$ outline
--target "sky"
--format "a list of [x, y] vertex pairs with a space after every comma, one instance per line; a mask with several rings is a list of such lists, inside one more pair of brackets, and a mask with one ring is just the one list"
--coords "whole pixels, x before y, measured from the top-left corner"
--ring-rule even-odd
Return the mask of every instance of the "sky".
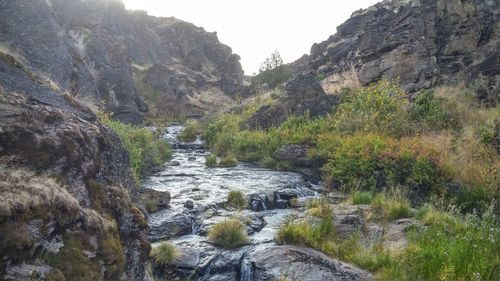
[[146, 10], [150, 15], [159, 16], [172, 16], [199, 26], [210, 32], [216, 31], [219, 39], [223, 43], [231, 47], [234, 53], [240, 55], [242, 65], [246, 75], [250, 75], [257, 72], [262, 62], [275, 50], [279, 51], [285, 63], [291, 62], [310, 52], [311, 45], [325, 40], [336, 32], [336, 27], [348, 19], [353, 12], [361, 8], [366, 8], [380, 1], [378, 0], [264, 0], [122, 0], [128, 9], [137, 10]]

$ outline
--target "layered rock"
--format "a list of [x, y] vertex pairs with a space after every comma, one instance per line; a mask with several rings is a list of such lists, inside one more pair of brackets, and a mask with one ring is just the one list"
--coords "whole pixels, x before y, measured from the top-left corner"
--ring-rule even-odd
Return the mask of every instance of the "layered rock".
[[94, 114], [69, 96], [60, 96], [52, 92], [49, 85], [41, 85], [37, 95], [22, 95], [0, 89], [0, 195], [2, 199], [0, 206], [0, 278], [8, 280], [142, 280], [144, 273], [144, 264], [147, 260], [150, 247], [146, 239], [147, 223], [142, 213], [130, 202], [129, 191], [137, 188], [130, 174], [128, 154], [118, 137], [97, 122]]
[[[238, 55], [232, 54], [231, 49], [219, 42], [215, 33], [209, 33], [191, 24], [172, 18], [158, 18], [149, 16], [144, 12], [133, 12], [125, 10], [123, 3], [118, 0], [50, 0], [44, 1], [23, 0], [19, 1], [0, 1], [0, 53], [12, 56], [32, 77], [36, 77], [39, 84], [49, 84], [55, 92], [66, 93], [93, 106], [104, 100], [108, 110], [114, 112], [116, 118], [129, 123], [138, 123], [142, 121], [142, 115], [149, 109], [142, 96], [151, 97], [150, 88], [144, 87], [144, 83], [167, 101], [175, 100], [177, 106], [187, 105], [187, 112], [192, 111], [191, 103], [202, 114], [213, 105], [201, 103], [209, 97], [197, 98], [197, 94], [216, 95], [224, 101], [240, 88], [243, 75]], [[31, 85], [12, 73], [1, 70], [0, 83], [6, 90], [36, 95], [36, 85]], [[178, 109], [171, 102], [167, 102], [165, 107], [156, 108], [161, 111]], [[185, 90], [194, 87], [205, 90]], [[143, 80], [144, 72], [149, 78]]]
[[[313, 45], [309, 56], [304, 57], [292, 64], [292, 68], [297, 73], [313, 70], [319, 77], [327, 77], [330, 84], [342, 84], [346, 76], [358, 80], [363, 85], [382, 79], [397, 79], [402, 87], [409, 93], [433, 87], [440, 84], [450, 84], [462, 82], [469, 83], [477, 79], [482, 79], [485, 88], [494, 95], [500, 93], [500, 26], [499, 15], [500, 9], [497, 1], [468, 0], [385, 0], [369, 8], [352, 13], [351, 18], [337, 28], [337, 33], [331, 36], [326, 41]], [[345, 73], [354, 72], [354, 77]]]
[[334, 106], [338, 104], [340, 100], [338, 96], [326, 95], [320, 84], [316, 79], [314, 73], [311, 72], [298, 75], [290, 81], [286, 83], [285, 90], [285, 94], [279, 98], [277, 102], [273, 104], [264, 106], [257, 110], [247, 121], [247, 126], [251, 129], [267, 129], [280, 124], [286, 120], [289, 116], [302, 116], [307, 115], [311, 117], [317, 117], [331, 112]]

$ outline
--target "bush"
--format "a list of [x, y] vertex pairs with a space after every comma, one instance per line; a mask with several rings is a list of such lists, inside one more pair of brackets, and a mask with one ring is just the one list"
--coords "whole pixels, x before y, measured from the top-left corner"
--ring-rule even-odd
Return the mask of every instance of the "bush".
[[331, 217], [323, 217], [318, 224], [314, 225], [306, 221], [288, 221], [278, 232], [275, 238], [276, 242], [280, 244], [286, 244], [306, 246], [312, 247], [320, 250], [324, 244], [334, 239], [335, 235], [333, 222]]
[[196, 121], [189, 121], [186, 125], [182, 132], [178, 135], [178, 139], [183, 142], [192, 142], [196, 140], [197, 136], [203, 134], [203, 130], [200, 124]]
[[206, 156], [205, 165], [208, 167], [216, 167], [217, 165], [217, 157], [215, 155], [211, 155], [207, 157]]
[[245, 195], [241, 191], [231, 190], [228, 195], [227, 204], [232, 207], [238, 209], [243, 209], [247, 207], [248, 203]]
[[112, 120], [106, 114], [100, 114], [100, 121], [112, 130], [118, 135], [129, 153], [130, 166], [134, 177], [137, 181], [155, 166], [161, 165], [171, 157], [171, 153], [170, 146], [165, 141], [148, 129], [136, 127], [124, 124], [116, 120]]
[[218, 164], [219, 167], [233, 167], [237, 166], [238, 162], [238, 161], [235, 157], [231, 156], [226, 156], [221, 159]]
[[354, 205], [358, 205], [371, 204], [372, 200], [373, 200], [373, 196], [372, 192], [364, 191], [354, 191], [350, 194], [350, 198], [349, 199], [350, 203]]
[[414, 102], [409, 109], [409, 118], [424, 131], [431, 130], [440, 130], [457, 127], [457, 122], [453, 113], [444, 110], [445, 100], [443, 97], [436, 97], [433, 91], [427, 91], [420, 94], [416, 97]]
[[155, 264], [162, 266], [164, 266], [170, 264], [179, 254], [176, 248], [171, 244], [167, 242], [166, 242], [155, 248], [153, 249], [150, 254]]
[[239, 220], [233, 219], [229, 219], [216, 224], [209, 229], [208, 234], [209, 240], [213, 242], [217, 246], [227, 249], [232, 249], [245, 244], [249, 241], [243, 224]]
[[441, 186], [443, 179], [443, 173], [438, 166], [439, 154], [428, 144], [422, 143], [417, 139], [397, 139], [369, 134], [367, 135], [341, 136], [333, 135], [323, 135], [319, 137], [317, 152], [328, 159], [322, 168], [326, 182], [335, 185], [345, 190], [359, 189], [364, 190], [381, 190], [384, 186], [395, 185], [407, 186], [411, 190], [429, 190]]
[[334, 126], [337, 131], [348, 133], [373, 133], [388, 134], [396, 136], [400, 136], [407, 133], [409, 127], [407, 123], [406, 110], [408, 103], [405, 92], [400, 88], [388, 81], [384, 80], [370, 86], [358, 89], [345, 96], [334, 117]]

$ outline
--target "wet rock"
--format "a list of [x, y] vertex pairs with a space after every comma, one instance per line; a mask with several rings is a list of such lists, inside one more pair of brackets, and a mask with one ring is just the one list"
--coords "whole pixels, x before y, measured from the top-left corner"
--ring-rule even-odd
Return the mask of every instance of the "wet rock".
[[188, 161], [192, 161], [190, 162], [196, 161], [196, 157], [192, 156], [190, 156], [189, 158], [188, 156]]
[[163, 191], [159, 191], [147, 188], [139, 188], [131, 192], [132, 199], [141, 209], [145, 210], [149, 213], [156, 212], [168, 208], [171, 197], [169, 192]]
[[188, 209], [192, 209], [194, 208], [194, 204], [192, 200], [188, 200], [184, 203], [184, 207], [186, 207]]
[[171, 239], [172, 238], [192, 233], [193, 229], [193, 220], [188, 214], [182, 213], [176, 213], [170, 210], [167, 210], [162, 212], [156, 213], [151, 215], [149, 219], [149, 240], [153, 242], [155, 241]]
[[179, 161], [172, 161], [168, 163], [170, 166], [180, 166], [181, 165]]
[[258, 214], [252, 214], [252, 215], [245, 217], [245, 224], [247, 231], [248, 234], [250, 235], [260, 231], [265, 227], [267, 223], [266, 222], [262, 215]]
[[308, 248], [292, 246], [272, 246], [259, 248], [246, 254], [241, 266], [241, 280], [254, 281], [266, 281], [277, 280], [285, 275], [290, 280], [316, 281], [321, 280], [343, 281], [364, 280], [370, 280], [373, 278], [370, 273], [345, 263], [332, 259], [321, 253], [312, 249]]

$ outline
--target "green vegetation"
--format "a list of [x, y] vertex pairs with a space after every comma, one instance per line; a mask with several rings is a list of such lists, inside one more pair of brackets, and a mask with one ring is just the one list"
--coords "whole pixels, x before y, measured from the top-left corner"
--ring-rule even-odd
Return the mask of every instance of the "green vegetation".
[[238, 209], [242, 209], [246, 208], [248, 204], [246, 196], [243, 193], [243, 192], [236, 190], [231, 190], [228, 195], [227, 204], [232, 207]]
[[259, 70], [259, 74], [253, 77], [252, 84], [254, 87], [266, 84], [271, 89], [285, 82], [290, 78], [291, 78], [292, 74], [288, 66], [283, 64], [283, 61], [278, 51], [275, 51], [263, 62]]
[[151, 252], [150, 256], [151, 256], [155, 264], [162, 266], [165, 266], [170, 264], [179, 254], [179, 253], [175, 247], [171, 244], [167, 242], [163, 242], [159, 247], [153, 249]]
[[221, 159], [220, 160], [218, 164], [219, 167], [233, 167], [237, 166], [238, 162], [237, 158], [234, 157], [229, 155], [230, 156], [226, 156]]
[[373, 219], [383, 219], [389, 221], [404, 218], [408, 218], [413, 217], [413, 211], [411, 207], [410, 203], [405, 197], [399, 196], [390, 197], [383, 194], [377, 194], [373, 199], [371, 203], [372, 209], [374, 213], [372, 216]]
[[202, 126], [199, 122], [191, 120], [189, 120], [186, 124], [186, 125], [182, 132], [178, 135], [178, 139], [181, 141], [186, 142], [192, 142], [196, 140], [197, 136], [202, 134], [203, 132]]
[[231, 114], [219, 117], [206, 127], [205, 137], [214, 154], [221, 157], [234, 156], [240, 161], [259, 162], [270, 168], [289, 169], [292, 163], [278, 161], [272, 157], [275, 150], [286, 144], [304, 144], [309, 146], [308, 157], [321, 163], [322, 176], [329, 187], [351, 193], [347, 203], [371, 205], [365, 214], [367, 223], [376, 223], [386, 228], [394, 219], [413, 218], [421, 222], [425, 227], [408, 231], [409, 242], [407, 247], [397, 251], [385, 249], [383, 243], [367, 244], [361, 233], [345, 239], [338, 238], [332, 223], [332, 207], [322, 199], [307, 203], [309, 217], [299, 220], [289, 220], [275, 237], [278, 243], [303, 245], [317, 249], [329, 255], [374, 272], [379, 280], [497, 280], [500, 275], [499, 225], [494, 213], [498, 211], [500, 158], [498, 152], [498, 129], [500, 125], [500, 105], [492, 103], [487, 106], [476, 100], [473, 90], [460, 86], [439, 88], [419, 94], [410, 102], [403, 91], [389, 82], [382, 81], [364, 88], [341, 90], [341, 104], [332, 110], [331, 114], [323, 117], [293, 116], [280, 125], [266, 130], [247, 130], [245, 126], [247, 120], [261, 107], [275, 103], [277, 98], [270, 95], [261, 95], [244, 104]]
[[208, 167], [216, 167], [217, 165], [217, 157], [215, 155], [211, 155], [207, 157], [206, 156], [205, 165]]
[[131, 125], [124, 124], [116, 120], [114, 120], [105, 114], [100, 114], [100, 121], [112, 130], [119, 136], [129, 153], [129, 158], [131, 170], [134, 177], [137, 181], [149, 171], [152, 167], [160, 165], [171, 157], [171, 153], [169, 145], [153, 132], [145, 128], [135, 127]]
[[351, 192], [349, 199], [349, 203], [353, 205], [360, 205], [367, 204], [371, 204], [373, 199], [373, 195], [371, 192], [367, 191], [361, 191], [353, 190], [355, 191]]
[[208, 234], [209, 240], [213, 242], [217, 246], [227, 249], [232, 249], [245, 244], [249, 241], [243, 224], [239, 220], [233, 219], [228, 219], [214, 225], [209, 229]]

